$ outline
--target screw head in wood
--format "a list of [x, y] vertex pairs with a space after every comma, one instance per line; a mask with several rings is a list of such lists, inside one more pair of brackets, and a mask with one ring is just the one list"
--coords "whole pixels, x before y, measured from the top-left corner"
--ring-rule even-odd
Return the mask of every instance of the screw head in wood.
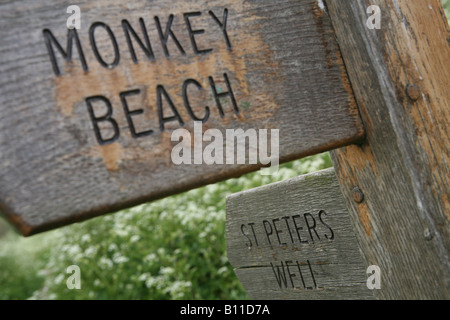
[[363, 193], [359, 187], [355, 187], [352, 191], [354, 201], [357, 203], [362, 203], [364, 200], [364, 195]]
[[424, 231], [424, 236], [427, 241], [429, 241], [433, 239], [433, 234], [427, 227]]
[[406, 91], [409, 98], [413, 101], [417, 101], [420, 97], [421, 94], [419, 89], [416, 85], [412, 84], [411, 84], [407, 86], [407, 90]]

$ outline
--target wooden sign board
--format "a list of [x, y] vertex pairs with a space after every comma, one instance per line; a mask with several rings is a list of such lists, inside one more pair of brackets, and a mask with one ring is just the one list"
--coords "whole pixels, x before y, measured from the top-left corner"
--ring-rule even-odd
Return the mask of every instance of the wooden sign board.
[[373, 292], [367, 288], [367, 274], [346, 207], [333, 169], [323, 171], [229, 196], [226, 205], [227, 217], [226, 226], [227, 252], [230, 263], [236, 268], [235, 272], [249, 295], [253, 299], [373, 299]]
[[73, 1], [6, 1], [0, 5], [0, 209], [25, 236], [256, 170], [261, 167], [262, 163], [198, 164], [175, 164], [171, 157], [172, 150], [182, 140], [172, 141], [172, 133], [181, 128], [193, 133], [194, 121], [202, 122], [202, 131], [216, 129], [223, 133], [228, 129], [279, 130], [279, 161], [283, 162], [360, 141], [364, 133], [329, 18], [315, 0], [258, 1], [205, 0], [193, 1], [77, 1], [78, 10], [72, 8], [67, 12]]

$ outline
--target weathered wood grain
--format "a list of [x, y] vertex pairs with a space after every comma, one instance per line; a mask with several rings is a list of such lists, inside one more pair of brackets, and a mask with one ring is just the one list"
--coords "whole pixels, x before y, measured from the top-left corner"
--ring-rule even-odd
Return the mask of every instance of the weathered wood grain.
[[[192, 132], [194, 120], [204, 120], [203, 129], [280, 129], [280, 162], [286, 161], [359, 141], [364, 133], [329, 19], [318, 6], [316, 0], [250, 1], [121, 1], [77, 1], [81, 11], [81, 29], [77, 31], [79, 46], [74, 31], [68, 36], [66, 9], [73, 1], [1, 1], [0, 13], [0, 209], [24, 235], [32, 234], [235, 176], [257, 169], [262, 165], [173, 165], [170, 152], [176, 143], [171, 141], [171, 133], [182, 126]], [[68, 37], [72, 41], [72, 57], [67, 50]], [[192, 110], [186, 107], [183, 84]], [[234, 96], [224, 94], [231, 90]]]
[[[378, 264], [382, 272], [382, 289], [375, 292], [378, 299], [449, 299], [450, 277], [449, 253], [450, 243], [449, 215], [450, 211], [449, 157], [450, 139], [449, 125], [450, 113], [450, 67], [449, 28], [440, 1], [435, 0], [399, 1], [373, 1], [369, 4], [380, 6], [382, 17], [380, 30], [371, 30], [366, 27], [366, 21], [369, 16], [366, 2], [326, 0], [326, 2], [367, 132], [367, 140], [359, 146], [352, 146], [331, 152], [336, 171], [366, 264]], [[354, 187], [359, 187], [365, 198], [354, 197]]]
[[333, 168], [316, 173], [307, 175], [229, 196], [226, 203], [227, 218], [226, 223], [227, 254], [230, 262], [235, 268], [235, 272], [249, 295], [253, 299], [373, 299], [373, 293], [366, 286], [367, 279], [366, 270], [368, 266], [364, 266], [361, 253], [357, 245], [355, 236]]

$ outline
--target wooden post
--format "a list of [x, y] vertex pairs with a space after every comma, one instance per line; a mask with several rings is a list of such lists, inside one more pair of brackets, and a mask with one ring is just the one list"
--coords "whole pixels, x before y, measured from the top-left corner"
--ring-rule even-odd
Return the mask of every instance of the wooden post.
[[340, 184], [366, 265], [378, 265], [382, 273], [382, 288], [375, 293], [378, 299], [448, 299], [450, 283], [449, 250], [450, 231], [449, 140], [450, 99], [449, 82], [450, 69], [449, 28], [441, 3], [437, 0], [393, 1], [373, 0], [370, 4], [379, 6], [381, 15], [381, 29], [369, 29], [365, 23], [369, 17], [367, 1], [347, 1], [327, 0], [326, 2], [366, 129], [367, 139], [362, 145], [349, 147], [332, 152], [333, 161]]

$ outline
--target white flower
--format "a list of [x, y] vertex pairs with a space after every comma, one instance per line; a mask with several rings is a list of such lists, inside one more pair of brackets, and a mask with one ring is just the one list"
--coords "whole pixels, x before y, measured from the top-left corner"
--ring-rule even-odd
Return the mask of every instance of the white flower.
[[138, 279], [140, 281], [146, 281], [151, 275], [149, 273], [145, 273], [141, 275], [140, 275]]
[[174, 273], [175, 270], [171, 267], [164, 267], [160, 269], [160, 273], [163, 275], [168, 276]]
[[123, 237], [128, 237], [129, 235], [128, 231], [123, 229], [117, 229], [119, 230], [115, 230], [115, 232], [118, 236]]
[[108, 248], [109, 253], [110, 252], [119, 250], [118, 249], [118, 246], [114, 243], [112, 243]]
[[89, 242], [91, 239], [90, 235], [88, 234], [84, 234], [81, 238], [81, 242], [86, 243], [84, 242]]
[[93, 246], [91, 246], [85, 250], [85, 256], [88, 257], [93, 257], [97, 252], [97, 248]]
[[147, 288], [152, 288], [150, 287], [159, 286], [157, 285], [161, 282], [157, 279], [159, 278], [151, 277], [147, 279], [145, 283]]
[[172, 295], [173, 298], [178, 299], [183, 298], [184, 294], [183, 291], [191, 287], [192, 286], [191, 282], [187, 281], [175, 281], [165, 290], [168, 292]]
[[39, 270], [37, 274], [42, 277], [47, 275], [49, 272], [50, 271], [46, 269], [43, 269]]
[[161, 212], [159, 217], [162, 221], [163, 220], [168, 216], [168, 212], [167, 211], [162, 211], [164, 212]]
[[228, 268], [224, 266], [222, 267], [217, 271], [219, 275], [220, 275], [228, 271]]
[[138, 241], [142, 238], [138, 235], [134, 235], [130, 238], [130, 242], [131, 242], [133, 243]]
[[111, 267], [112, 269], [113, 263], [110, 259], [103, 257], [101, 257], [99, 261], [99, 265], [103, 268], [105, 267], [110, 269]]
[[118, 252], [114, 254], [113, 259], [114, 263], [118, 264], [123, 263], [125, 263], [129, 261], [129, 259], [127, 257], [123, 256]]
[[65, 278], [63, 274], [59, 274], [54, 280], [54, 283], [57, 284], [61, 284], [64, 279]]
[[67, 252], [68, 255], [73, 257], [74, 256], [80, 253], [81, 251], [81, 249], [79, 245], [78, 244], [74, 244], [76, 245], [69, 246], [65, 248]]
[[150, 262], [151, 263], [153, 261], [157, 259], [157, 257], [155, 253], [151, 253], [144, 258], [144, 259], [146, 262]]

